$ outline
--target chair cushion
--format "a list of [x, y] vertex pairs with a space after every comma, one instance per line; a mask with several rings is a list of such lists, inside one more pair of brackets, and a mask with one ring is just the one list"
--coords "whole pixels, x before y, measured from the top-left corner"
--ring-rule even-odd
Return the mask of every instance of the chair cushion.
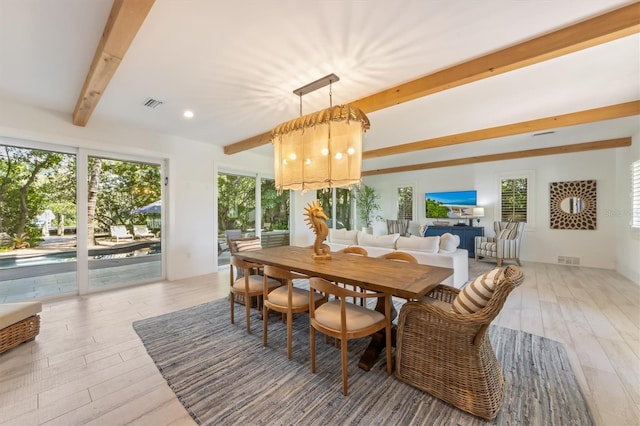
[[5, 328], [37, 314], [42, 311], [42, 304], [39, 302], [24, 302], [20, 303], [12, 303], [0, 304], [0, 330]]
[[439, 299], [434, 298], [426, 296], [420, 299], [421, 301], [439, 308], [444, 311], [448, 312], [452, 311], [452, 304]]
[[493, 294], [497, 284], [504, 278], [504, 268], [496, 268], [478, 277], [464, 288], [456, 297], [452, 303], [452, 311], [461, 314], [470, 314], [478, 311], [485, 307]]
[[414, 235], [407, 237], [400, 236], [396, 242], [396, 248], [399, 250], [410, 250], [431, 253], [437, 253], [439, 250], [440, 240], [440, 236], [419, 237]]
[[[288, 303], [288, 286], [283, 286], [271, 291], [268, 295], [268, 299], [271, 303], [279, 306], [286, 307]], [[309, 304], [309, 290], [293, 287], [292, 292], [292, 308], [296, 308], [306, 306]], [[320, 300], [323, 296], [319, 293], [315, 293], [314, 297], [316, 301]]]
[[353, 245], [357, 244], [357, 231], [355, 230], [350, 231], [345, 229], [329, 229], [329, 242], [334, 243], [349, 245]]
[[[263, 283], [264, 277], [259, 275], [249, 275], [249, 291], [261, 291], [263, 288]], [[235, 280], [233, 285], [234, 289], [241, 291], [245, 291], [245, 281], [244, 277]], [[279, 281], [274, 279], [268, 278], [268, 288], [275, 288], [280, 286], [283, 284]]]
[[375, 236], [367, 233], [361, 232], [357, 232], [358, 245], [368, 247], [366, 246], [377, 247], [395, 249], [395, 245], [400, 235], [398, 233], [392, 234]]
[[440, 243], [439, 252], [446, 253], [452, 253], [456, 251], [460, 243], [460, 236], [449, 233], [445, 233], [440, 236]]
[[235, 241], [236, 247], [238, 252], [254, 250], [258, 250], [262, 249], [261, 241], [259, 237], [254, 239], [248, 240], [241, 240]]
[[487, 254], [489, 253], [494, 255], [494, 257], [497, 253], [497, 243], [493, 242], [481, 242], [476, 248], [476, 252], [480, 253]]
[[[384, 316], [382, 313], [353, 304], [347, 302], [346, 307], [346, 329], [349, 331], [359, 330], [384, 320]], [[315, 310], [315, 318], [317, 322], [326, 327], [336, 330], [341, 330], [340, 300], [333, 300], [322, 305]]]
[[518, 231], [518, 222], [509, 222], [496, 236], [496, 238], [502, 240], [507, 239], [509, 240], [516, 239]]

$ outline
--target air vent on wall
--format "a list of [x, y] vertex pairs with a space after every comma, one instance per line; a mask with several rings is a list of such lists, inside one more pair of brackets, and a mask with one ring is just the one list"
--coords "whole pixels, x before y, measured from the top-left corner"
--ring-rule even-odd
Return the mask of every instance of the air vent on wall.
[[145, 106], [154, 109], [163, 104], [163, 102], [152, 98], [146, 98], [143, 104]]
[[581, 260], [580, 257], [562, 256], [558, 256], [557, 261], [558, 264], [567, 265], [579, 266], [581, 264]]

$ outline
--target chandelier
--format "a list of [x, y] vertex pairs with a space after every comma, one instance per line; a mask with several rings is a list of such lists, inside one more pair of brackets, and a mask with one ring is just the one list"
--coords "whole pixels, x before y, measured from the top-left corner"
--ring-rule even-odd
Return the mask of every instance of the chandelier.
[[[331, 74], [293, 91], [300, 99], [300, 117], [281, 124], [274, 128], [271, 135], [274, 148], [274, 165], [276, 189], [279, 193], [286, 189], [303, 191], [348, 186], [361, 183], [362, 139], [364, 132], [370, 128], [369, 120], [360, 109], [349, 105], [332, 106], [331, 84], [339, 79], [335, 74]], [[302, 116], [302, 95], [323, 87], [330, 84], [329, 101], [329, 108], [310, 114]]]

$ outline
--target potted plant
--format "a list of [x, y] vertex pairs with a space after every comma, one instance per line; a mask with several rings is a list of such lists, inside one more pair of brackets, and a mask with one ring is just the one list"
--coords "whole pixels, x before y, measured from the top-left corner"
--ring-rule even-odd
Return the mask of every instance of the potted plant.
[[381, 208], [378, 202], [379, 196], [374, 188], [366, 185], [364, 185], [356, 191], [356, 200], [359, 218], [363, 227], [363, 232], [371, 233], [372, 229], [371, 227], [373, 222], [383, 220], [380, 216], [376, 214]]

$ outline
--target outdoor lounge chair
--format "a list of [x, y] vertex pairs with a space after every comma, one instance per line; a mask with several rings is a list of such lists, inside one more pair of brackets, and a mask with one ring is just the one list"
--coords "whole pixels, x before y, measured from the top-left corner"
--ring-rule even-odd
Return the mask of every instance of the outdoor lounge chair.
[[112, 242], [115, 238], [116, 244], [121, 240], [126, 240], [131, 239], [131, 241], [134, 237], [129, 232], [124, 225], [116, 225], [110, 227]]
[[154, 238], [155, 234], [149, 231], [146, 225], [133, 225], [134, 238]]

